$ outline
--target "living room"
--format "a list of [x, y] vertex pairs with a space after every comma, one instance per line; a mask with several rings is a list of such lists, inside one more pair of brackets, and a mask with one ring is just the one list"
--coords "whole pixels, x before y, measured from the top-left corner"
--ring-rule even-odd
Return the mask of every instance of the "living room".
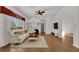
[[[0, 47], [3, 47], [1, 48], [0, 49], [2, 51], [79, 51], [78, 46], [79, 45], [78, 42], [78, 31], [79, 33], [78, 28], [79, 30], [78, 24], [79, 26], [78, 21], [78, 9], [79, 7], [73, 7], [69, 6], [71, 7], [55, 6], [4, 6], [6, 7], [2, 6], [1, 7], [1, 11], [2, 9], [0, 16], [0, 24], [3, 24], [1, 25], [0, 26], [2, 29], [0, 31], [1, 35], [0, 33], [1, 40], [0, 38]], [[7, 10], [6, 13], [4, 9], [8, 9], [8, 13], [7, 14]], [[6, 47], [5, 47], [6, 45], [10, 45]], [[9, 48], [10, 46], [10, 50]], [[70, 45], [67, 45], [68, 44]], [[7, 48], [9, 49], [6, 49]]]

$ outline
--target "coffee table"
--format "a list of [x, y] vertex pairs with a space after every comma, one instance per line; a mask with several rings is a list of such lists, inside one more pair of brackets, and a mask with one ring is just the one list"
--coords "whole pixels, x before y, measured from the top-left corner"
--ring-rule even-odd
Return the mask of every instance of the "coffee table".
[[30, 37], [27, 39], [33, 41], [38, 40], [38, 37]]
[[33, 34], [29, 35], [29, 36], [28, 40], [35, 41], [33, 40], [38, 40], [38, 36], [32, 35]]

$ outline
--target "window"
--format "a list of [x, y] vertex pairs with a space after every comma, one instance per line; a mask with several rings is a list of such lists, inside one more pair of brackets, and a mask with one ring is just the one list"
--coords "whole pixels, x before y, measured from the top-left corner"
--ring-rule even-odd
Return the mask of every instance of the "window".
[[11, 23], [11, 29], [22, 29], [23, 25], [23, 21], [16, 18], [13, 18], [12, 16]]

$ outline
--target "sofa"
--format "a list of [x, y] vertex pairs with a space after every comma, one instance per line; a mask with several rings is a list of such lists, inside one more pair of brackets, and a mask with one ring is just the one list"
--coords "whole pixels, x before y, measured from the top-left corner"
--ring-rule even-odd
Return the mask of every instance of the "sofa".
[[18, 29], [20, 30], [13, 30], [9, 31], [9, 39], [10, 43], [22, 43], [25, 39], [29, 37], [29, 32], [19, 33], [16, 32], [21, 32], [25, 30], [21, 29]]

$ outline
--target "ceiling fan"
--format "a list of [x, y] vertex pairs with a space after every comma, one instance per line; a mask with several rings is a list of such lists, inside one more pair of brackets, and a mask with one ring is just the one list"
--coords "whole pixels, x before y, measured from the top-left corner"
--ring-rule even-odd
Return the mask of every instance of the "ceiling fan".
[[46, 12], [45, 11], [39, 10], [34, 12], [36, 12], [36, 15], [42, 15]]

